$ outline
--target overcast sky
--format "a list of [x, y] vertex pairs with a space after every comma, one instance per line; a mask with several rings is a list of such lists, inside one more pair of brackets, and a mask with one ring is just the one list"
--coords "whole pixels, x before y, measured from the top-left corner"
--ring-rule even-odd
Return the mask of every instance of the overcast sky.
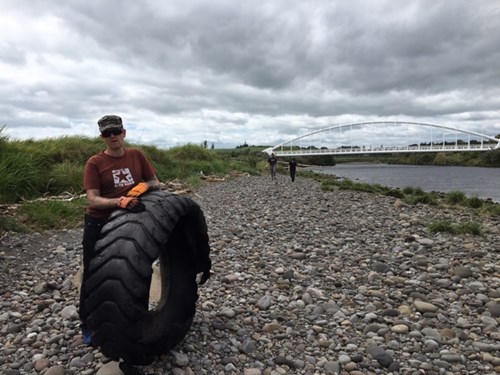
[[0, 0], [0, 126], [5, 125], [2, 134], [21, 139], [73, 135], [98, 136], [97, 121], [104, 114], [120, 114], [128, 131], [128, 141], [165, 147], [190, 143], [199, 144], [206, 140], [217, 148], [240, 145], [275, 145], [311, 131], [333, 125], [362, 121], [399, 120], [439, 124], [493, 135], [500, 134], [500, 1], [492, 0], [370, 0], [246, 1], [224, 0], [115, 1], [87, 0]]

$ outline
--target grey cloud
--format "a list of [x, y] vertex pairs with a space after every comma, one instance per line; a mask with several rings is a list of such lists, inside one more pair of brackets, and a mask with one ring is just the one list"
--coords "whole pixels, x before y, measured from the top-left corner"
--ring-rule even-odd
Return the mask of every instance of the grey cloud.
[[[40, 118], [39, 125], [66, 118], [69, 124], [76, 119], [93, 124], [101, 113], [115, 112], [137, 121], [137, 129], [153, 120], [178, 125], [167, 128], [174, 143], [203, 135], [202, 124], [208, 123], [222, 142], [229, 143], [226, 132], [238, 142], [261, 137], [265, 140], [284, 139], [310, 126], [299, 121], [307, 121], [316, 126], [350, 117], [359, 119], [403, 117], [434, 119], [438, 122], [458, 119], [470, 127], [476, 121], [500, 128], [499, 98], [500, 74], [499, 3], [489, 1], [445, 1], [423, 0], [408, 2], [354, 0], [349, 2], [318, 0], [291, 3], [283, 0], [250, 3], [216, 0], [209, 2], [190, 0], [163, 3], [143, 0], [126, 4], [120, 1], [94, 2], [49, 0], [42, 2], [5, 1], [3, 10], [11, 17], [23, 17], [25, 35], [6, 34], [0, 42], [0, 64], [16, 73], [16, 80], [0, 72], [0, 93], [4, 99], [0, 107], [9, 127], [21, 127]], [[32, 73], [34, 67], [40, 76], [29, 79], [21, 79]], [[30, 114], [21, 120], [20, 112]]]

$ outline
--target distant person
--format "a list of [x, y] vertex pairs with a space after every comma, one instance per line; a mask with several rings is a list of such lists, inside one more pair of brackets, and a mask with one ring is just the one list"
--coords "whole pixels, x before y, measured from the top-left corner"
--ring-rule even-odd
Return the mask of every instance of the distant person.
[[295, 180], [297, 165], [297, 161], [296, 163], [295, 158], [291, 158], [293, 159], [289, 162], [289, 171], [292, 182], [296, 181]]
[[[126, 209], [133, 212], [138, 212], [144, 210], [144, 205], [138, 200], [139, 196], [150, 190], [157, 190], [161, 187], [156, 175], [156, 170], [141, 151], [135, 148], [124, 148], [126, 130], [123, 126], [121, 117], [114, 115], [107, 115], [98, 120], [100, 135], [106, 146], [105, 150], [89, 158], [84, 168], [83, 186], [86, 193], [87, 205], [84, 221], [83, 244], [83, 271], [82, 280], [86, 280], [87, 274], [91, 260], [95, 257], [94, 247], [99, 238], [101, 229], [108, 219], [109, 215], [117, 208]], [[86, 315], [83, 309], [84, 282], [82, 286], [80, 297], [80, 316], [82, 323], [82, 329], [85, 344], [91, 344], [90, 333], [86, 331]]]
[[276, 177], [277, 159], [274, 153], [273, 152], [268, 160], [268, 161], [270, 168], [271, 179], [272, 177], [273, 181]]

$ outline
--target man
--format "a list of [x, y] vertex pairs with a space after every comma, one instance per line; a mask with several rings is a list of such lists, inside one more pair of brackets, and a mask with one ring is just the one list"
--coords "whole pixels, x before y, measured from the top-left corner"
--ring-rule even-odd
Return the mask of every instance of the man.
[[274, 153], [272, 153], [270, 158], [268, 158], [268, 162], [270, 167], [270, 170], [271, 178], [274, 180], [276, 176], [277, 158], [276, 158]]
[[293, 159], [289, 162], [289, 171], [292, 182], [294, 182], [296, 173], [297, 163], [295, 160], [295, 158], [291, 158]]
[[[83, 184], [87, 200], [87, 207], [84, 221], [83, 246], [83, 280], [85, 280], [91, 260], [95, 255], [94, 248], [100, 234], [101, 228], [106, 222], [112, 211], [118, 208], [126, 209], [136, 213], [144, 209], [144, 205], [137, 199], [140, 195], [150, 190], [158, 190], [160, 186], [155, 169], [140, 150], [133, 148], [124, 148], [126, 133], [121, 117], [114, 115], [106, 115], [98, 121], [100, 136], [106, 144], [105, 150], [93, 156], [87, 161], [84, 171]], [[83, 284], [80, 296], [80, 315], [85, 342], [90, 344], [90, 338], [85, 329], [85, 312], [82, 308], [84, 289]]]

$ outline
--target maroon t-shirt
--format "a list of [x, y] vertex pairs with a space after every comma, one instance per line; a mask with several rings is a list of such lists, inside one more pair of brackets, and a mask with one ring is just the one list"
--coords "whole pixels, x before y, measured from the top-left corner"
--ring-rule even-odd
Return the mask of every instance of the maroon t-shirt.
[[[125, 195], [129, 190], [140, 182], [147, 181], [153, 178], [157, 172], [140, 150], [133, 148], [126, 148], [124, 154], [119, 157], [110, 156], [102, 152], [93, 156], [87, 161], [84, 172], [84, 178], [83, 185], [85, 191], [89, 189], [96, 189], [100, 190], [100, 196], [107, 198], [117, 198]], [[113, 210], [113, 209], [100, 210], [87, 207], [86, 213], [91, 216], [106, 219]]]

